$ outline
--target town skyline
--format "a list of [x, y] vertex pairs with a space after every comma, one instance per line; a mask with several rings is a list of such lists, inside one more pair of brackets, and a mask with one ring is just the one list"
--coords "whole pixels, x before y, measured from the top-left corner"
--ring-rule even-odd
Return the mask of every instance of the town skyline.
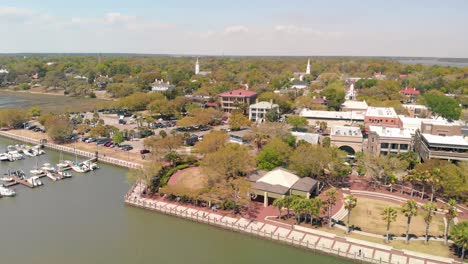
[[468, 30], [460, 26], [468, 23], [468, 18], [462, 14], [468, 10], [468, 2], [455, 0], [447, 1], [393, 1], [389, 3], [382, 1], [347, 1], [337, 0], [325, 3], [299, 0], [286, 3], [279, 1], [241, 1], [234, 4], [224, 1], [210, 1], [165, 3], [140, 0], [129, 2], [113, 3], [107, 0], [96, 3], [86, 0], [80, 2], [64, 4], [54, 0], [41, 1], [21, 0], [13, 4], [0, 1], [0, 34], [8, 36], [7, 41], [0, 43], [0, 53], [108, 53], [237, 56], [348, 56], [427, 57], [467, 58]]

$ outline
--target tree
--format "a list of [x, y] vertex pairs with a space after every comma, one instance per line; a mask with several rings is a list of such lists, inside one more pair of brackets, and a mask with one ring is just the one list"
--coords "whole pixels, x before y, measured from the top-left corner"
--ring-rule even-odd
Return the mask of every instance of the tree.
[[202, 165], [208, 174], [218, 175], [220, 177], [230, 178], [232, 177], [234, 178], [245, 175], [254, 167], [254, 161], [252, 157], [248, 154], [248, 148], [244, 146], [237, 144], [230, 143], [220, 148], [216, 151], [211, 153], [208, 153], [202, 161]]
[[162, 158], [163, 157], [167, 154], [171, 152], [176, 150], [178, 148], [183, 145], [184, 140], [183, 139], [180, 135], [173, 135], [175, 136], [167, 137], [150, 137], [145, 139], [143, 143], [145, 147], [149, 148], [151, 151], [152, 155], [154, 155], [158, 158]]
[[159, 185], [159, 179], [160, 178], [156, 179], [163, 167], [162, 163], [156, 162], [151, 162], [145, 164], [142, 168], [138, 169], [130, 170], [127, 176], [127, 180], [132, 184], [140, 182], [144, 184], [146, 188], [152, 192], [157, 191], [156, 189]]
[[385, 207], [383, 211], [381, 215], [382, 215], [382, 219], [387, 222], [386, 233], [386, 237], [387, 243], [389, 240], [389, 232], [391, 223], [396, 221], [397, 215], [397, 211], [395, 208], [391, 207]]
[[297, 116], [289, 116], [287, 119], [287, 123], [292, 126], [295, 130], [299, 127], [303, 127], [307, 125], [308, 123], [307, 119], [303, 117]]
[[437, 208], [435, 204], [431, 202], [428, 202], [422, 206], [422, 209], [425, 211], [424, 220], [426, 224], [425, 235], [425, 243], [427, 244], [429, 240], [429, 231], [430, 225], [433, 219], [434, 211], [438, 209]]
[[78, 125], [77, 125], [76, 129], [78, 133], [82, 134], [87, 133], [90, 129], [91, 131], [91, 129], [90, 125], [86, 124], [80, 124]]
[[290, 214], [290, 210], [293, 203], [295, 199], [295, 197], [293, 196], [286, 196], [283, 198], [283, 202], [284, 208], [285, 206], [287, 210], [287, 214], [286, 217], [289, 218]]
[[349, 233], [350, 231], [350, 226], [349, 228], [350, 223], [350, 219], [351, 211], [356, 207], [357, 203], [357, 199], [356, 197], [352, 195], [349, 195], [345, 197], [344, 203], [344, 207], [347, 211], [348, 212], [347, 216], [347, 220], [346, 233]]
[[334, 109], [332, 110], [338, 111], [345, 100], [345, 91], [343, 86], [341, 82], [339, 81], [335, 81], [330, 84], [322, 91], [321, 95], [325, 97], [327, 101], [329, 108]]
[[465, 257], [465, 252], [468, 247], [468, 221], [464, 221], [454, 226], [451, 231], [451, 237], [454, 242], [454, 243], [460, 250], [461, 260], [464, 261]]
[[310, 216], [310, 224], [312, 225], [314, 219], [319, 217], [322, 209], [324, 205], [324, 201], [319, 198], [315, 197], [317, 198], [307, 199], [306, 198], [307, 203], [305, 204], [307, 205], [306, 209]]
[[274, 138], [272, 141], [263, 147], [262, 151], [258, 154], [256, 158], [258, 162], [257, 166], [261, 169], [267, 170], [269, 171], [273, 169], [278, 167], [285, 166], [288, 162], [290, 156], [292, 152], [292, 148], [280, 138]]
[[226, 132], [214, 130], [204, 136], [202, 141], [200, 141], [196, 143], [194, 148], [200, 153], [205, 154], [211, 153], [216, 151], [220, 148], [224, 146], [228, 143], [229, 137]]
[[236, 114], [232, 114], [228, 121], [229, 123], [230, 128], [234, 131], [239, 130], [243, 127], [248, 126], [251, 124], [250, 120], [242, 114], [238, 113], [234, 113]]
[[54, 142], [61, 143], [65, 142], [69, 136], [73, 133], [73, 126], [72, 124], [67, 117], [63, 116], [51, 116], [46, 120], [45, 125], [44, 125], [48, 135]]
[[40, 107], [37, 106], [33, 106], [29, 108], [28, 111], [31, 116], [34, 117], [40, 116], [42, 111]]
[[273, 206], [273, 207], [277, 208], [279, 212], [278, 217], [279, 218], [281, 218], [281, 211], [284, 206], [284, 199], [282, 198], [277, 198], [279, 199], [275, 199], [272, 204]]
[[294, 199], [292, 203], [291, 204], [291, 208], [294, 212], [296, 217], [297, 224], [300, 224], [301, 216], [308, 210], [309, 204], [308, 199], [301, 198], [297, 197], [294, 197]]
[[114, 133], [113, 138], [112, 138], [114, 143], [119, 144], [123, 143], [125, 140], [124, 133], [121, 131], [117, 131], [119, 132]]
[[327, 206], [328, 210], [328, 214], [329, 226], [331, 229], [332, 225], [332, 219], [331, 215], [333, 208], [334, 205], [336, 204], [338, 191], [337, 192], [336, 188], [331, 188], [324, 192], [326, 198], [325, 202]]
[[455, 99], [444, 95], [444, 94], [439, 91], [429, 91], [423, 96], [427, 106], [433, 114], [440, 116], [449, 120], [459, 120], [461, 113], [461, 108], [458, 103]]
[[280, 115], [277, 110], [273, 109], [270, 109], [265, 115], [265, 117], [266, 121], [271, 122], [277, 122], [279, 120], [280, 116]]
[[458, 215], [458, 213], [456, 205], [456, 200], [454, 199], [450, 199], [448, 203], [448, 206], [447, 211], [445, 214], [445, 216], [447, 220], [447, 222], [444, 234], [445, 245], [449, 244], [448, 243], [448, 234], [450, 231], [450, 226], [452, 222]]
[[4, 109], [0, 110], [0, 127], [15, 128], [15, 129], [19, 128], [23, 128], [24, 123], [27, 122], [30, 118], [30, 116], [27, 111], [25, 111], [17, 109]]
[[418, 215], [418, 204], [413, 200], [407, 200], [402, 206], [401, 211], [402, 209], [402, 212], [407, 219], [406, 236], [406, 242], [408, 245], [409, 241], [409, 234], [410, 226], [412, 218]]

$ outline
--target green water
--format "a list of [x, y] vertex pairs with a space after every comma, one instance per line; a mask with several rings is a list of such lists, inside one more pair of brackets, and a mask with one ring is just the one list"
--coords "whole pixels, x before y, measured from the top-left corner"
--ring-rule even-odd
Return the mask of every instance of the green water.
[[[101, 164], [101, 170], [87, 174], [75, 174], [72, 179], [54, 182], [44, 177], [44, 186], [34, 189], [18, 186], [13, 187], [18, 192], [15, 198], [0, 198], [0, 263], [33, 264], [53, 264], [57, 263], [72, 264], [110, 263], [114, 264], [139, 263], [185, 263], [200, 264], [287, 263], [351, 263], [340, 259], [327, 256], [317, 255], [311, 252], [241, 234], [236, 233], [124, 205], [123, 197], [129, 187], [125, 178], [126, 170]], [[9, 167], [22, 169], [27, 173], [36, 163], [36, 158], [27, 158], [22, 161], [0, 163], [0, 173], [6, 172]], [[54, 164], [58, 163], [59, 153], [47, 149], [47, 154], [38, 159], [40, 164], [47, 162]], [[0, 137], [0, 152], [5, 151], [5, 146], [14, 142]], [[75, 159], [66, 154], [66, 159]]]

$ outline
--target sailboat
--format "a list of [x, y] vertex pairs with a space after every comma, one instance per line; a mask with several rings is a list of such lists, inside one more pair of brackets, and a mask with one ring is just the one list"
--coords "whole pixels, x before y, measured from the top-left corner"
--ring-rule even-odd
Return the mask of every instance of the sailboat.
[[38, 163], [38, 158], [36, 158], [36, 165], [31, 171], [30, 169], [30, 173], [34, 175], [38, 175], [44, 173], [44, 171], [40, 169], [39, 170]]

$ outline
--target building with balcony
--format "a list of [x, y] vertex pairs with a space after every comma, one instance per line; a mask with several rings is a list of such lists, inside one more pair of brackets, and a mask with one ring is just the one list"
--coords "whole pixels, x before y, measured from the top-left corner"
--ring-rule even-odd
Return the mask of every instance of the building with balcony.
[[252, 91], [240, 89], [229, 91], [220, 94], [219, 96], [221, 109], [225, 112], [232, 112], [232, 110], [239, 109], [240, 106], [244, 104], [248, 106], [253, 103], [256, 99], [257, 93]]
[[264, 101], [260, 102], [257, 101], [256, 103], [249, 106], [249, 119], [254, 122], [260, 123], [265, 121], [265, 117], [268, 112], [270, 111], [274, 111], [279, 114], [279, 105], [277, 104], [273, 104], [273, 102], [272, 101], [268, 102]]
[[407, 152], [412, 149], [413, 145], [413, 138], [411, 133], [412, 131], [408, 129], [400, 128], [389, 127], [379, 126], [369, 126], [369, 130], [367, 144], [365, 149], [368, 154], [378, 155], [399, 154], [397, 153]]

